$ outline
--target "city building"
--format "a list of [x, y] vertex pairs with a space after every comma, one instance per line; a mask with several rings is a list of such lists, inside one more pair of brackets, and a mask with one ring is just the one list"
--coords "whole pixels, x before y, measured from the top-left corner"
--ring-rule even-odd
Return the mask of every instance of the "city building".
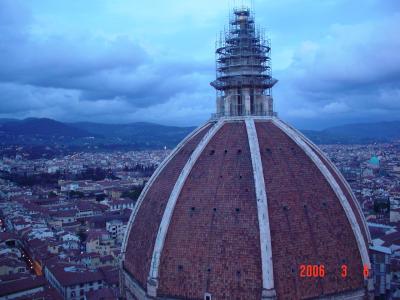
[[391, 288], [391, 278], [390, 261], [390, 257], [392, 253], [391, 249], [387, 247], [381, 246], [370, 246], [371, 261], [374, 267], [373, 271], [374, 277], [375, 297], [385, 297], [385, 298], [390, 296]]
[[92, 270], [82, 267], [78, 267], [71, 265], [66, 265], [57, 263], [46, 266], [45, 271], [45, 277], [49, 282], [63, 297], [66, 300], [84, 299], [85, 293], [101, 289], [105, 285], [104, 274], [97, 270]]
[[[47, 284], [46, 280], [42, 277], [28, 277], [26, 278], [18, 279], [12, 281], [12, 284], [8, 283], [4, 283], [0, 282], [0, 300], [19, 299], [44, 299], [42, 298], [38, 298], [34, 297], [35, 293], [42, 292], [46, 289]], [[58, 298], [52, 298], [55, 299], [60, 299]]]
[[124, 235], [126, 231], [126, 224], [124, 224], [121, 220], [117, 219], [115, 219], [106, 222], [106, 229], [109, 233], [111, 237], [112, 238], [119, 242], [122, 242]]
[[321, 150], [294, 128], [278, 118], [273, 108], [271, 89], [277, 81], [271, 77], [270, 60], [270, 43], [255, 26], [253, 13], [247, 8], [235, 9], [227, 32], [223, 33], [217, 47], [217, 79], [210, 84], [217, 90], [217, 111], [208, 122], [195, 130], [177, 146], [153, 174], [138, 200], [130, 220], [122, 249], [123, 261], [121, 267], [121, 295], [128, 299], [362, 299], [373, 296], [373, 279], [368, 249], [371, 244], [371, 237], [360, 206], [345, 179]]

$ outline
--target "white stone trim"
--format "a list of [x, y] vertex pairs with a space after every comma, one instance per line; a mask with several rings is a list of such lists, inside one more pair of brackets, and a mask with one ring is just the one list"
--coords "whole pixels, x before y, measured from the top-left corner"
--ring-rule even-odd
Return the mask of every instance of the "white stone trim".
[[124, 295], [121, 295], [127, 299], [147, 300], [149, 299], [146, 294], [146, 290], [145, 292], [136, 281], [132, 278], [130, 274], [123, 269], [122, 270], [122, 277], [123, 277], [122, 281], [124, 285], [125, 293]]
[[357, 210], [361, 217], [365, 233], [366, 231], [368, 241], [371, 245], [372, 244], [372, 240], [369, 229], [360, 205], [347, 181], [343, 176], [342, 174], [332, 162], [315, 144], [302, 133], [290, 125], [286, 124], [289, 127], [304, 139], [309, 146], [316, 152], [325, 158], [329, 165], [337, 174], [341, 180], [344, 184], [347, 190], [351, 196], [352, 200], [356, 206]]
[[[224, 123], [224, 121], [220, 120], [207, 132], [193, 152], [188, 161], [182, 170], [176, 182], [168, 200], [159, 228], [153, 251], [152, 259], [149, 272], [148, 280], [153, 288], [157, 289], [159, 271], [160, 259], [169, 226], [174, 210], [177, 201], [184, 184], [195, 163], [205, 148]], [[149, 296], [156, 297], [156, 293]]]
[[132, 226], [143, 201], [149, 189], [152, 185], [155, 180], [165, 167], [179, 151], [185, 144], [207, 126], [211, 123], [207, 122], [197, 128], [192, 132], [177, 145], [174, 149], [163, 161], [158, 167], [152, 175], [149, 180], [146, 184], [138, 199], [136, 204], [131, 215], [127, 225], [127, 230], [125, 234], [121, 249], [122, 257], [122, 262], [125, 258], [126, 248]]
[[234, 121], [245, 121], [246, 119], [261, 120], [271, 120], [275, 118], [274, 116], [221, 116], [219, 117], [212, 118], [209, 120], [214, 121], [223, 120], [227, 122]]
[[349, 221], [357, 242], [358, 247], [362, 260], [363, 265], [368, 267], [370, 270], [371, 266], [368, 253], [368, 249], [366, 245], [359, 225], [357, 221], [354, 213], [348, 201], [340, 187], [334, 178], [325, 165], [319, 158], [316, 154], [304, 140], [298, 134], [282, 121], [277, 118], [273, 120], [273, 123], [289, 136], [307, 155], [316, 165], [325, 178], [328, 182], [338, 198], [344, 210]]
[[183, 298], [177, 299], [179, 298], [168, 297], [156, 298], [148, 296], [146, 292], [136, 281], [129, 273], [124, 270], [122, 271], [124, 275], [122, 275], [124, 279], [125, 288], [127, 291], [121, 296], [126, 296], [126, 300], [153, 300], [157, 299], [168, 300], [180, 300]]
[[245, 122], [246, 126], [251, 156], [253, 171], [257, 203], [258, 223], [259, 223], [260, 241], [261, 256], [262, 268], [263, 290], [270, 291], [274, 290], [273, 264], [270, 226], [269, 219], [268, 204], [262, 163], [258, 139], [254, 119], [246, 118]]
[[361, 289], [353, 291], [333, 295], [329, 296], [329, 295], [316, 298], [319, 300], [364, 300], [366, 295], [366, 293], [364, 289]]

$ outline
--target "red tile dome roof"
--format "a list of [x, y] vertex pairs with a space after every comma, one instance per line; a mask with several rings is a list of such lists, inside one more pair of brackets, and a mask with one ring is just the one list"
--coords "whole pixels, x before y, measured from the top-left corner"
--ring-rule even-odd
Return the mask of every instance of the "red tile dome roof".
[[[368, 256], [369, 233], [359, 205], [343, 177], [325, 155], [312, 143], [297, 131], [275, 117], [230, 117], [208, 122], [188, 136], [159, 167], [146, 186], [140, 197], [130, 220], [123, 248], [123, 285], [128, 296], [143, 299], [149, 297], [175, 299], [205, 299], [208, 295], [215, 299], [305, 299], [336, 295], [361, 299], [366, 293], [370, 275], [364, 278], [364, 267], [371, 268]], [[318, 274], [309, 275], [302, 265], [318, 266]], [[346, 276], [343, 276], [342, 265], [346, 266]]]

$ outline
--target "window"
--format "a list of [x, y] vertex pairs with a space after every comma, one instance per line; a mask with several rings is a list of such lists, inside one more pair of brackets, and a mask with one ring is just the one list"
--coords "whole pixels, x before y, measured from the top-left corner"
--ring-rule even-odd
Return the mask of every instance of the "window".
[[209, 293], [205, 293], [204, 296], [204, 300], [212, 300], [211, 294]]
[[380, 264], [380, 271], [381, 273], [385, 273], [385, 265], [384, 264]]

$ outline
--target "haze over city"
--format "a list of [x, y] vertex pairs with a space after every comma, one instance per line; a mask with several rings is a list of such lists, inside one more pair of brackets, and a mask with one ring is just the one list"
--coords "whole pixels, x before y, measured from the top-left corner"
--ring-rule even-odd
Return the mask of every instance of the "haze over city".
[[[137, 1], [92, 1], [76, 2], [67, 1], [1, 0], [0, 5], [0, 118], [46, 117], [66, 122], [87, 121], [110, 123], [125, 123], [143, 121], [179, 126], [198, 125], [208, 119], [215, 106], [215, 91], [209, 84], [215, 77], [214, 49], [216, 37], [228, 20], [229, 8], [238, 3], [223, 1], [185, 1], [181, 0], [141, 2]], [[318, 129], [345, 123], [397, 120], [400, 112], [400, 66], [398, 30], [400, 26], [400, 4], [394, 0], [368, 0], [346, 1], [342, 0], [312, 1], [283, 0], [279, 1], [254, 1], [255, 14], [260, 25], [267, 26], [266, 32], [272, 41], [273, 76], [279, 80], [274, 89], [275, 107], [280, 116], [300, 128]]]

